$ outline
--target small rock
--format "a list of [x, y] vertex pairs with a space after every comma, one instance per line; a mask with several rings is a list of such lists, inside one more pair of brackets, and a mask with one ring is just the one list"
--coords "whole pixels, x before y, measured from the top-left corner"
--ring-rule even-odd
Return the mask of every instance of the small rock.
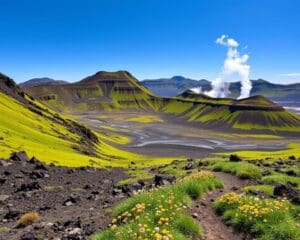
[[5, 214], [4, 219], [11, 220], [18, 218], [21, 214], [21, 212], [19, 211], [13, 210], [9, 210], [9, 212]]
[[7, 167], [11, 165], [12, 163], [6, 160], [1, 159], [0, 162], [0, 166]]
[[10, 159], [14, 161], [29, 161], [29, 159], [25, 151], [21, 151], [19, 152], [15, 152], [11, 154]]
[[24, 192], [29, 191], [37, 190], [41, 189], [41, 187], [38, 182], [32, 182], [27, 184], [23, 184], [17, 189], [17, 193], [19, 191], [26, 191]]
[[193, 218], [197, 219], [198, 218], [198, 214], [197, 213], [193, 213], [192, 216]]
[[289, 156], [289, 160], [296, 160], [296, 157], [294, 155], [290, 155], [292, 156]]
[[175, 182], [176, 178], [174, 176], [161, 174], [156, 174], [154, 178], [154, 185], [157, 186], [169, 185]]
[[1, 178], [0, 176], [0, 184], [4, 184], [7, 180], [6, 178]]
[[239, 155], [231, 154], [229, 160], [229, 161], [234, 162], [238, 162], [243, 160], [238, 156]]
[[68, 233], [68, 234], [72, 236], [73, 235], [80, 235], [82, 231], [81, 228], [72, 228], [74, 229], [70, 229]]
[[261, 172], [262, 176], [265, 176], [270, 175], [270, 171], [266, 169]]
[[23, 235], [20, 240], [39, 240], [37, 239], [39, 238], [35, 237], [35, 235], [31, 233], [27, 233]]
[[35, 170], [47, 170], [46, 166], [42, 163], [40, 162], [36, 162], [35, 166]]
[[4, 202], [11, 196], [8, 195], [0, 195], [0, 202]]
[[292, 202], [296, 204], [300, 205], [300, 191], [297, 190], [293, 188], [292, 184], [288, 183], [286, 184], [277, 184], [274, 189], [273, 193], [275, 196], [286, 197]]

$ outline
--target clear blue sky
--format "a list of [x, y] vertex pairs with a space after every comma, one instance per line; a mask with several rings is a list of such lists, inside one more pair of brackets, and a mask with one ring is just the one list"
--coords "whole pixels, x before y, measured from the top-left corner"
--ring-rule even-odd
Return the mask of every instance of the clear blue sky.
[[19, 82], [35, 77], [47, 76], [59, 79], [74, 81], [100, 70], [114, 70], [125, 69], [131, 72], [140, 79], [148, 78], [167, 77], [174, 75], [182, 75], [196, 79], [205, 78], [212, 79], [217, 76], [223, 63], [226, 51], [224, 47], [215, 44], [215, 39], [224, 33], [235, 39], [240, 43], [241, 47], [248, 46], [243, 52], [250, 54], [251, 78], [262, 78], [283, 83], [300, 81], [300, 1], [294, 0], [201, 0], [177, 0], [41, 0], [0, 0], [0, 71], [12, 77]]

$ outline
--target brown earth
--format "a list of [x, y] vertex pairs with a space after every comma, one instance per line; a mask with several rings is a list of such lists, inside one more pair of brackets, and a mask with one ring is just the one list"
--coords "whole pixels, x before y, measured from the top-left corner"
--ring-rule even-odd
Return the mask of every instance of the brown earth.
[[218, 189], [214, 191], [208, 193], [200, 200], [194, 201], [194, 207], [190, 210], [190, 214], [199, 221], [204, 228], [204, 235], [202, 238], [198, 238], [195, 240], [236, 240], [249, 239], [248, 236], [243, 235], [245, 234], [235, 232], [231, 227], [225, 225], [220, 216], [216, 215], [216, 214], [212, 206], [213, 201], [220, 197], [222, 195], [229, 192], [240, 192], [243, 187], [247, 185], [252, 185], [248, 180], [242, 180], [228, 173], [214, 172], [215, 175], [223, 181], [224, 187], [223, 189]]

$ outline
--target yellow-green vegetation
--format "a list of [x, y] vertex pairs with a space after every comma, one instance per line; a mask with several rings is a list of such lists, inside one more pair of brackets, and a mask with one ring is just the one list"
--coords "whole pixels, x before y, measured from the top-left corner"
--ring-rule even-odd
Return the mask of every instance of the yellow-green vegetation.
[[300, 207], [291, 204], [285, 199], [266, 199], [235, 193], [229, 193], [224, 195], [216, 201], [214, 203], [214, 207], [218, 213], [222, 215], [224, 220], [229, 224], [230, 224], [236, 229], [250, 234], [257, 239], [266, 240], [296, 240], [300, 239], [300, 229], [298, 225], [300, 220]]
[[100, 139], [111, 142], [122, 145], [128, 144], [132, 141], [131, 140], [129, 137], [119, 134], [115, 133], [117, 132], [112, 132], [110, 131], [109, 133], [101, 132], [100, 131], [97, 135]]
[[137, 180], [142, 180], [147, 182], [147, 181], [152, 179], [154, 176], [154, 175], [150, 173], [148, 169], [138, 168], [133, 168], [135, 169], [130, 169], [125, 172], [130, 176], [130, 177], [126, 179], [122, 180], [118, 182], [118, 185], [121, 185], [133, 183], [139, 181]]
[[148, 123], [159, 122], [163, 122], [163, 119], [160, 117], [156, 115], [142, 115], [132, 118], [128, 119], [127, 121], [133, 122]]
[[[1, 111], [0, 126], [0, 157], [4, 158], [8, 158], [11, 153], [17, 151], [26, 151], [30, 157], [34, 156], [46, 163], [53, 163], [57, 165], [73, 167], [88, 166], [103, 167], [107, 166], [120, 167], [127, 167], [133, 160], [138, 167], [145, 167], [155, 165], [163, 164], [171, 162], [174, 158], [162, 158], [148, 157], [122, 150], [112, 146], [107, 143], [108, 137], [99, 133], [96, 134], [100, 139], [100, 143], [94, 144], [94, 149], [97, 156], [88, 156], [73, 148], [80, 145], [79, 141], [83, 137], [71, 131], [63, 124], [53, 121], [52, 118], [56, 113], [48, 109], [40, 115], [31, 110], [20, 102], [5, 94], [0, 93], [0, 107]], [[109, 140], [121, 143], [129, 142], [127, 138], [118, 136], [117, 138]], [[43, 109], [47, 109], [43, 105], [36, 101], [33, 103]], [[62, 114], [60, 118], [67, 120]]]
[[[6, 233], [10, 231], [10, 228], [6, 227], [0, 227], [0, 233]], [[1, 239], [1, 238], [0, 237], [0, 239]]]
[[44, 186], [44, 190], [49, 191], [62, 190], [65, 188], [63, 186], [59, 185], [54, 185], [56, 186], [50, 185], [46, 186]]
[[253, 150], [245, 151], [238, 151], [231, 153], [223, 153], [219, 155], [225, 155], [236, 154], [241, 157], [247, 160], [254, 159], [263, 159], [267, 158], [280, 159], [278, 158], [284, 159], [288, 159], [290, 155], [291, 156], [300, 157], [300, 143], [291, 143], [286, 146], [287, 148], [286, 150], [270, 151], [257, 151]]
[[274, 187], [275, 186], [265, 185], [250, 185], [252, 186], [247, 186], [243, 188], [243, 191], [247, 193], [251, 191], [261, 192], [271, 195], [273, 195]]
[[199, 198], [204, 193], [215, 188], [222, 187], [222, 183], [209, 172], [198, 172], [197, 174], [193, 174], [179, 181], [174, 185], [166, 187], [154, 189], [150, 191], [141, 193], [120, 203], [112, 212], [113, 218], [110, 228], [92, 237], [93, 240], [105, 240], [109, 239], [130, 240], [140, 239], [157, 240], [181, 240], [190, 239], [202, 234], [202, 230], [198, 223], [186, 213], [186, 208], [191, 204], [191, 200]]
[[219, 162], [211, 166], [211, 168], [215, 171], [220, 171], [225, 172], [232, 173], [237, 176], [243, 179], [260, 179], [262, 175], [261, 174], [261, 168], [258, 167], [254, 165], [252, 165], [246, 162]]
[[272, 175], [266, 176], [262, 178], [263, 181], [270, 184], [283, 183], [291, 183], [293, 184], [300, 189], [300, 177], [289, 176], [281, 173], [272, 173]]
[[233, 133], [229, 134], [223, 133], [218, 133], [219, 136], [227, 138], [232, 138], [236, 139], [243, 138], [263, 139], [283, 139], [283, 137], [279, 135], [271, 134], [243, 134]]

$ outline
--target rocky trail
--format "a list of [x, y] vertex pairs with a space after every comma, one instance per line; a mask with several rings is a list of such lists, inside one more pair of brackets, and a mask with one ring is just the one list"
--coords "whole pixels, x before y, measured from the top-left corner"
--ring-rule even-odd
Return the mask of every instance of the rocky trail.
[[204, 229], [204, 236], [201, 238], [197, 238], [196, 240], [237, 240], [248, 239], [244, 234], [235, 232], [231, 227], [225, 225], [220, 216], [216, 215], [216, 214], [212, 206], [212, 202], [224, 194], [230, 192], [240, 192], [243, 187], [250, 184], [248, 180], [242, 180], [233, 175], [226, 173], [218, 172], [214, 172], [215, 175], [223, 181], [224, 187], [223, 189], [217, 189], [204, 195], [202, 199], [195, 201], [192, 209], [190, 209], [190, 214], [196, 219], [200, 222]]

